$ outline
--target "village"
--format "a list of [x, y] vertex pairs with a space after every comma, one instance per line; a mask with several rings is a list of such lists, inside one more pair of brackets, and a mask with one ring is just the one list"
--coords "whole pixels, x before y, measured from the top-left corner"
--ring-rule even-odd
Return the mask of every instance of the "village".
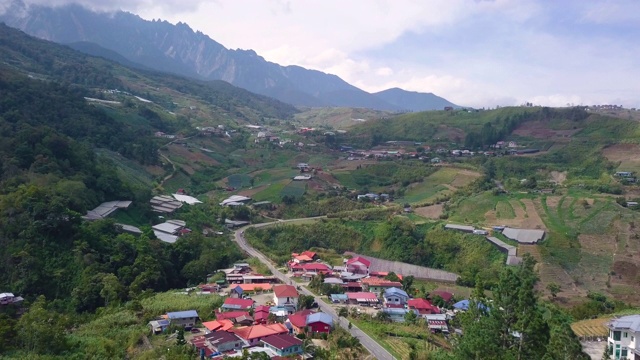
[[236, 263], [232, 268], [219, 270], [217, 280], [188, 290], [184, 296], [224, 296], [224, 301], [212, 318], [203, 318], [194, 310], [169, 312], [149, 322], [150, 333], [155, 335], [166, 334], [169, 329], [184, 329], [188, 342], [207, 358], [213, 359], [240, 356], [245, 352], [252, 353], [261, 352], [273, 359], [286, 357], [313, 358], [305, 352], [305, 338], [320, 345], [337, 325], [330, 314], [323, 312], [313, 296], [306, 296], [300, 290], [301, 286], [328, 293], [319, 293], [323, 301], [333, 307], [341, 317], [355, 311], [379, 316], [394, 322], [403, 322], [410, 317], [423, 319], [431, 332], [447, 335], [452, 331], [460, 331], [450, 328], [449, 323], [459, 312], [468, 310], [469, 299], [457, 300], [451, 292], [440, 290], [431, 291], [428, 298], [413, 298], [411, 289], [403, 290], [402, 274], [370, 271], [370, 261], [363, 256], [346, 257], [342, 266], [332, 266], [322, 261], [314, 251], [306, 251], [293, 254], [287, 265], [287, 276], [299, 285], [280, 284], [277, 277], [256, 273], [248, 263]]

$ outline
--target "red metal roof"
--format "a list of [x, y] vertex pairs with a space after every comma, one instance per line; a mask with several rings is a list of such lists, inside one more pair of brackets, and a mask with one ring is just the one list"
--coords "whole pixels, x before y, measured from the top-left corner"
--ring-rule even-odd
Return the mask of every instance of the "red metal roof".
[[290, 335], [286, 334], [281, 334], [277, 335], [272, 335], [265, 338], [261, 340], [262, 342], [272, 346], [280, 350], [283, 350], [293, 346], [298, 346], [302, 345], [303, 341]]
[[366, 267], [370, 267], [371, 262], [363, 257], [358, 256], [350, 259], [347, 262], [348, 265], [358, 262], [359, 262], [366, 266]]
[[249, 312], [245, 311], [228, 311], [230, 312], [216, 313], [216, 316], [217, 320], [228, 319], [234, 319], [240, 316], [244, 315], [249, 316]]
[[226, 319], [218, 319], [220, 320], [216, 320], [205, 322], [201, 324], [210, 331], [217, 331], [221, 330], [225, 331], [232, 328], [234, 323], [230, 320]]
[[284, 334], [288, 333], [288, 329], [284, 325], [279, 323], [267, 325], [257, 325], [244, 327], [234, 328], [230, 330], [235, 333], [239, 336], [247, 340], [251, 340], [277, 334]]
[[367, 292], [348, 292], [346, 294], [348, 298], [348, 299], [353, 300], [363, 299], [368, 300], [378, 300], [377, 296], [375, 293]]
[[440, 296], [445, 302], [449, 302], [452, 299], [453, 295], [453, 294], [447, 291], [441, 290], [435, 290], [437, 291], [433, 291], [430, 293], [430, 297], [432, 300], [435, 295]]
[[307, 318], [308, 315], [313, 313], [313, 311], [307, 309], [295, 313], [288, 316], [288, 319], [291, 324], [299, 328], [302, 328], [306, 326], [306, 322]]
[[304, 255], [307, 256], [312, 259], [317, 255], [315, 252], [309, 251], [305, 251], [300, 254], [300, 255]]
[[427, 300], [420, 298], [416, 298], [418, 299], [409, 299], [407, 303], [408, 307], [418, 309], [427, 309], [432, 307], [433, 305]]
[[241, 309], [251, 308], [253, 305], [254, 301], [251, 299], [232, 298], [226, 298], [223, 304], [224, 305], [230, 306]]
[[316, 271], [314, 272], [321, 271], [331, 271], [330, 267], [325, 264], [319, 263], [305, 263], [307, 264], [302, 264], [301, 267], [306, 271]]
[[278, 285], [273, 287], [274, 293], [276, 297], [281, 298], [286, 297], [297, 298], [299, 294], [297, 290], [294, 286], [290, 285]]

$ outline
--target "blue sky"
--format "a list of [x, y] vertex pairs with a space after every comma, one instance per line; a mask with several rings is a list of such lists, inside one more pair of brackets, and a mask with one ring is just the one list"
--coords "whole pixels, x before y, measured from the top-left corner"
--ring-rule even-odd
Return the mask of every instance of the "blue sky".
[[[148, 19], [162, 18], [172, 22], [183, 21], [229, 48], [253, 49], [268, 60], [285, 65], [298, 65], [335, 74], [368, 91], [377, 91], [392, 87], [434, 93], [461, 105], [492, 107], [499, 105], [517, 105], [528, 101], [543, 105], [562, 106], [569, 104], [618, 104], [640, 108], [640, 1], [634, 0], [349, 0], [296, 1], [276, 0], [116, 0], [76, 0], [81, 3], [103, 10], [125, 9]], [[73, 0], [28, 0], [32, 2], [52, 4], [65, 3]]]

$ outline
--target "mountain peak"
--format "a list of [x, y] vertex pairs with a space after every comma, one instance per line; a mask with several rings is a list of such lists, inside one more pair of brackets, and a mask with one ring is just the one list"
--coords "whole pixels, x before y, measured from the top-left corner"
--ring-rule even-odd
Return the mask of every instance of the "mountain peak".
[[[320, 107], [327, 106], [369, 108], [379, 110], [426, 110], [435, 108], [423, 100], [402, 100], [406, 96], [436, 96], [431, 94], [422, 94], [394, 88], [392, 94], [385, 93], [371, 94], [352, 85], [337, 76], [296, 66], [283, 66], [267, 61], [253, 50], [229, 50], [201, 32], [195, 32], [187, 23], [179, 22], [174, 25], [166, 21], [159, 20], [147, 21], [134, 14], [120, 11], [110, 14], [92, 11], [78, 5], [55, 7], [30, 6], [21, 14], [11, 11], [0, 14], [0, 20], [29, 34], [59, 43], [93, 43], [103, 49], [83, 45], [79, 47], [106, 54], [112, 59], [117, 57], [103, 50], [114, 51], [130, 62], [152, 69], [205, 80], [223, 80], [258, 94], [265, 95], [294, 105]], [[19, 3], [24, 7], [23, 1], [15, 0], [10, 4]]]

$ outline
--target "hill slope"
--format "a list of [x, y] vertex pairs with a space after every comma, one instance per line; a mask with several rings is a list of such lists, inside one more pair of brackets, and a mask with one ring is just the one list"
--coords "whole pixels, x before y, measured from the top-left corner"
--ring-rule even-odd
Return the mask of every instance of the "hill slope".
[[[387, 110], [405, 110], [404, 106], [398, 106], [349, 84], [337, 76], [296, 66], [283, 66], [267, 61], [251, 50], [230, 50], [200, 32], [195, 32], [183, 22], [173, 25], [165, 21], [146, 21], [135, 15], [123, 11], [112, 14], [92, 12], [77, 5], [71, 5], [52, 8], [37, 6], [28, 7], [16, 0], [4, 14], [0, 14], [0, 20], [35, 36], [60, 43], [92, 42], [104, 48], [117, 52], [130, 61], [158, 70], [205, 80], [223, 80], [256, 93], [266, 95], [291, 104], [316, 107], [333, 106], [360, 107]], [[415, 101], [409, 100], [413, 105], [411, 109], [427, 110], [432, 107], [417, 107]], [[93, 51], [83, 46], [84, 50]], [[402, 104], [407, 101], [397, 101]]]

